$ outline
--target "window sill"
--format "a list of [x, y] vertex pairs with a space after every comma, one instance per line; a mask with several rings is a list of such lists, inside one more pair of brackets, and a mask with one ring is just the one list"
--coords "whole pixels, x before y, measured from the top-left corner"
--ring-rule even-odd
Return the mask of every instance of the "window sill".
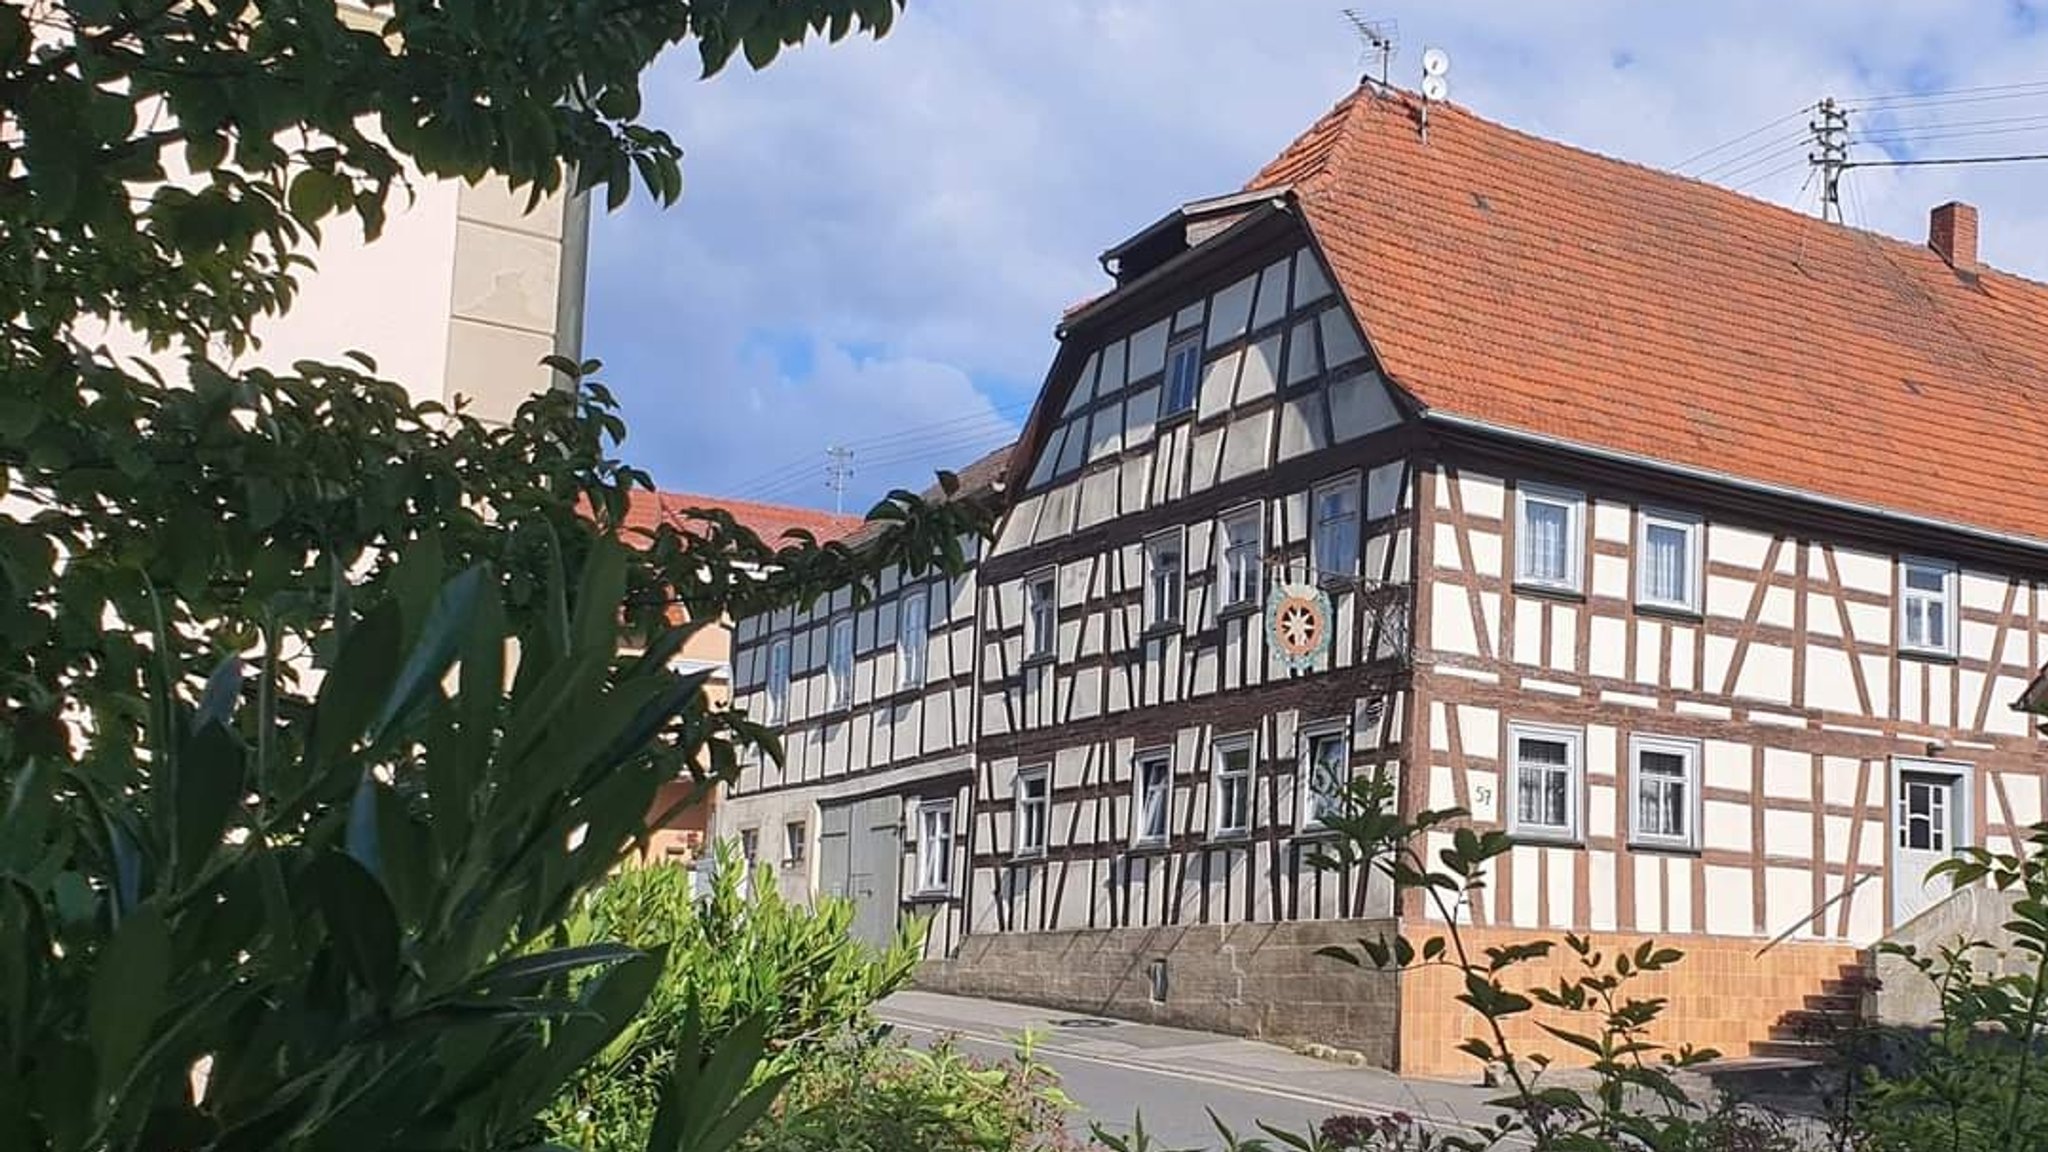
[[1226, 620], [1256, 615], [1260, 609], [1260, 605], [1256, 599], [1235, 602], [1219, 606], [1217, 610], [1217, 616], [1219, 620]]
[[1584, 603], [1587, 597], [1582, 588], [1532, 583], [1518, 579], [1512, 583], [1513, 591], [1517, 594], [1558, 601]]
[[1161, 839], [1138, 842], [1129, 845], [1126, 851], [1126, 855], [1133, 856], [1165, 855], [1170, 849], [1170, 844], [1168, 840]]
[[1013, 854], [1010, 861], [1011, 865], [1027, 865], [1043, 863], [1048, 855], [1044, 849], [1036, 849], [1034, 850], [1017, 852]]
[[1194, 421], [1196, 413], [1196, 407], [1192, 406], [1186, 409], [1168, 414], [1162, 414], [1156, 418], [1154, 424], [1155, 430], [1166, 428], [1176, 424]]
[[1248, 846], [1252, 839], [1249, 829], [1212, 832], [1208, 838], [1207, 843], [1213, 846], [1232, 847]]
[[1300, 826], [1293, 834], [1293, 839], [1300, 841], [1316, 841], [1337, 839], [1341, 834], [1338, 829], [1322, 824], [1314, 824]]
[[1056, 653], [1046, 652], [1025, 657], [1019, 668], [1026, 670], [1049, 666], [1056, 664], [1057, 658]]
[[1958, 663], [1958, 657], [1955, 652], [1936, 649], [1909, 647], [1902, 644], [1898, 649], [1898, 655], [1902, 658], [1911, 659], [1927, 663], [1952, 665]]
[[1536, 847], [1585, 848], [1584, 838], [1576, 832], [1555, 832], [1539, 830], [1510, 829], [1508, 835], [1514, 844]]
[[1703, 855], [1703, 848], [1697, 844], [1674, 841], [1644, 840], [1631, 838], [1627, 843], [1631, 852], [1638, 853], [1688, 857], [1698, 857]]
[[908, 894], [903, 901], [908, 904], [930, 904], [947, 903], [953, 901], [953, 894], [948, 890], [931, 889], [918, 891]]
[[1178, 620], [1165, 620], [1146, 625], [1140, 633], [1140, 639], [1147, 639], [1178, 634], [1182, 629], [1182, 623]]
[[1634, 606], [1637, 615], [1687, 623], [1700, 623], [1704, 620], [1703, 612], [1695, 607], [1643, 602], [1638, 601]]

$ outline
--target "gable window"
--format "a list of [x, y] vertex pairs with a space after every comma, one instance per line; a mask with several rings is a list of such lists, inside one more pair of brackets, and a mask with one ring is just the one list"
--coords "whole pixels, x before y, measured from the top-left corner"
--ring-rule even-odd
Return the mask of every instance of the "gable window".
[[899, 604], [898, 670], [899, 688], [919, 688], [925, 683], [929, 640], [927, 595], [924, 589], [920, 588], [904, 595]]
[[1049, 807], [1049, 770], [1043, 766], [1021, 770], [1016, 778], [1015, 801], [1014, 854], [1019, 857], [1042, 856], [1046, 850]]
[[1165, 844], [1169, 835], [1172, 784], [1170, 756], [1165, 752], [1141, 754], [1134, 763], [1133, 782], [1134, 792], [1132, 842], [1133, 846], [1156, 846]]
[[1958, 575], [1954, 565], [1936, 561], [1909, 558], [1901, 561], [1900, 592], [1900, 644], [1902, 649], [1934, 655], [1953, 655], [1955, 651], [1955, 623]]
[[1183, 547], [1182, 530], [1176, 529], [1147, 540], [1144, 545], [1146, 580], [1144, 596], [1146, 626], [1151, 627], [1174, 623], [1181, 619], [1183, 600]]
[[950, 892], [953, 863], [953, 802], [949, 800], [923, 801], [918, 808], [918, 840], [916, 856], [918, 891], [922, 894], [946, 894]]
[[1202, 363], [1200, 335], [1196, 334], [1176, 342], [1168, 350], [1165, 383], [1160, 414], [1163, 419], [1194, 409], [1198, 395]]
[[1631, 842], [1651, 846], [1690, 848], [1698, 846], [1698, 831], [1700, 746], [1698, 742], [1640, 735], [1631, 740], [1632, 791], [1634, 796]]
[[1054, 653], [1057, 635], [1057, 573], [1055, 569], [1047, 569], [1028, 576], [1025, 591], [1026, 607], [1026, 658], [1050, 657]]
[[1578, 839], [1581, 756], [1581, 734], [1574, 730], [1527, 725], [1510, 726], [1513, 799], [1509, 832], [1518, 836], [1559, 840]]
[[765, 723], [777, 724], [786, 720], [791, 674], [791, 656], [790, 639], [781, 636], [770, 643], [767, 655]]
[[1357, 575], [1360, 543], [1359, 479], [1354, 475], [1315, 487], [1312, 495], [1313, 525], [1311, 564], [1317, 576], [1351, 577]]
[[1343, 726], [1313, 729], [1302, 736], [1302, 755], [1300, 778], [1303, 782], [1303, 805], [1301, 825], [1305, 831], [1324, 827], [1330, 819], [1343, 814], [1345, 793], [1351, 778], [1349, 733]]
[[1221, 606], [1228, 607], [1255, 603], [1261, 591], [1262, 511], [1257, 505], [1229, 513], [1218, 522], [1219, 543], [1221, 551]]
[[785, 852], [783, 862], [785, 867], [793, 868], [802, 866], [806, 862], [807, 852], [807, 830], [805, 821], [792, 821], [785, 824]]
[[1576, 493], [1534, 485], [1521, 485], [1516, 491], [1516, 579], [1519, 584], [1553, 590], [1575, 592], [1580, 591], [1580, 575], [1583, 565], [1583, 497]]
[[853, 673], [854, 623], [852, 617], [842, 617], [831, 621], [828, 642], [827, 665], [829, 685], [829, 700], [831, 708], [846, 708], [851, 702]]
[[1697, 518], [1645, 510], [1640, 516], [1637, 544], [1637, 603], [1644, 606], [1697, 613], [1700, 606], [1701, 523]]
[[1252, 737], [1246, 735], [1216, 741], [1211, 793], [1212, 801], [1211, 834], [1218, 838], [1248, 835], [1251, 827], [1252, 793]]

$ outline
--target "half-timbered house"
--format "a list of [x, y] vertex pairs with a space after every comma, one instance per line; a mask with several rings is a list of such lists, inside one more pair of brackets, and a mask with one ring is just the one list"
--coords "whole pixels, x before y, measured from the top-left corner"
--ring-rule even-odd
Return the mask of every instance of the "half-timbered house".
[[979, 625], [970, 823], [957, 821], [968, 936], [926, 972], [935, 986], [1345, 1045], [1406, 1071], [1455, 1071], [1470, 1023], [1439, 971], [1370, 979], [1314, 956], [1316, 947], [1393, 927], [1426, 934], [1437, 913], [1362, 875], [1310, 867], [1334, 787], [1360, 772], [1392, 771], [1405, 810], [1457, 806], [1516, 840], [1479, 898], [1454, 910], [1480, 945], [1579, 930], [1608, 950], [1652, 936], [1689, 954], [1644, 989], [1667, 997], [1670, 1034], [1741, 1055], [1804, 1010], [1844, 1008], [1838, 978], [1947, 895], [1926, 869], [1962, 845], [2005, 845], [2045, 809], [2040, 738], [2013, 708], [2048, 649], [2048, 490], [2024, 476], [2048, 456], [2048, 289], [1980, 264], [1972, 208], [1937, 207], [1926, 243], [1892, 240], [1512, 131], [1458, 108], [1360, 88], [1234, 195], [1187, 204], [1105, 254], [1115, 286], [1065, 317], [1046, 385], [1007, 470], [1011, 507], [973, 593]]
[[[852, 589], [838, 590], [812, 604], [736, 621], [733, 639], [734, 704], [755, 719], [780, 729], [783, 759], [755, 758], [725, 790], [718, 809], [716, 835], [738, 843], [749, 862], [774, 869], [785, 895], [802, 900], [816, 892], [853, 901], [856, 934], [877, 944], [890, 938], [906, 916], [926, 918], [926, 954], [938, 957], [956, 952], [963, 936], [973, 755], [977, 585], [973, 568], [957, 577], [886, 570], [858, 602]], [[1003, 448], [959, 471], [959, 497], [986, 496], [1002, 477], [1009, 451]], [[881, 529], [873, 525], [848, 534], [841, 542], [856, 550]], [[978, 562], [984, 541], [963, 541], [965, 554]]]

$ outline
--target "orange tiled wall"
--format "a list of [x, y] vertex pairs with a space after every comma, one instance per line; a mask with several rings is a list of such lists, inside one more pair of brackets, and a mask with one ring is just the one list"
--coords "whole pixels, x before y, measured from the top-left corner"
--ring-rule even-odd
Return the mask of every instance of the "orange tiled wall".
[[[1804, 1006], [1804, 996], [1820, 993], [1824, 981], [1839, 978], [1841, 966], [1857, 962], [1857, 951], [1849, 946], [1785, 941], [1758, 958], [1763, 941], [1690, 935], [1654, 936], [1658, 944], [1679, 949], [1686, 955], [1670, 970], [1636, 977], [1625, 986], [1630, 999], [1665, 998], [1668, 1002], [1652, 1038], [1675, 1048], [1679, 1043], [1715, 1048], [1727, 1057], [1748, 1056], [1748, 1042], [1764, 1039], [1781, 1014]], [[1477, 1073], [1477, 1062], [1457, 1048], [1466, 1038], [1487, 1033], [1482, 1019], [1454, 998], [1463, 990], [1462, 978], [1450, 969], [1430, 968], [1403, 972], [1400, 995], [1400, 1070], [1406, 1073], [1464, 1078]], [[1578, 956], [1565, 947], [1561, 933], [1497, 928], [1465, 928], [1466, 944], [1475, 954], [1488, 946], [1547, 939], [1557, 940], [1551, 956], [1519, 966], [1503, 981], [1514, 990], [1555, 983], [1562, 977], [1582, 971]], [[1545, 1053], [1561, 1066], [1587, 1063], [1584, 1053], [1545, 1034], [1535, 1025], [1540, 1019], [1581, 1034], [1597, 1032], [1597, 1017], [1569, 1020], [1539, 1005], [1508, 1028], [1509, 1041], [1522, 1054]], [[1644, 936], [1593, 933], [1591, 937], [1609, 965], [1618, 950], [1634, 950]], [[1419, 925], [1408, 933], [1418, 945], [1433, 932]]]

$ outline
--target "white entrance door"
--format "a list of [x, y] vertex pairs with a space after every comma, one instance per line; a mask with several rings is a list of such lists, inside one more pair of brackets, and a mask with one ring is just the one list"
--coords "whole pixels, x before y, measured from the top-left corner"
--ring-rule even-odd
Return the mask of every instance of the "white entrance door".
[[1893, 926], [1899, 925], [1948, 896], [1951, 886], [1947, 876], [1928, 877], [1931, 867], [1956, 854], [1963, 844], [1966, 821], [1966, 806], [1961, 777], [1957, 772], [1901, 767], [1898, 774], [1894, 808], [1892, 888], [1893, 894]]

